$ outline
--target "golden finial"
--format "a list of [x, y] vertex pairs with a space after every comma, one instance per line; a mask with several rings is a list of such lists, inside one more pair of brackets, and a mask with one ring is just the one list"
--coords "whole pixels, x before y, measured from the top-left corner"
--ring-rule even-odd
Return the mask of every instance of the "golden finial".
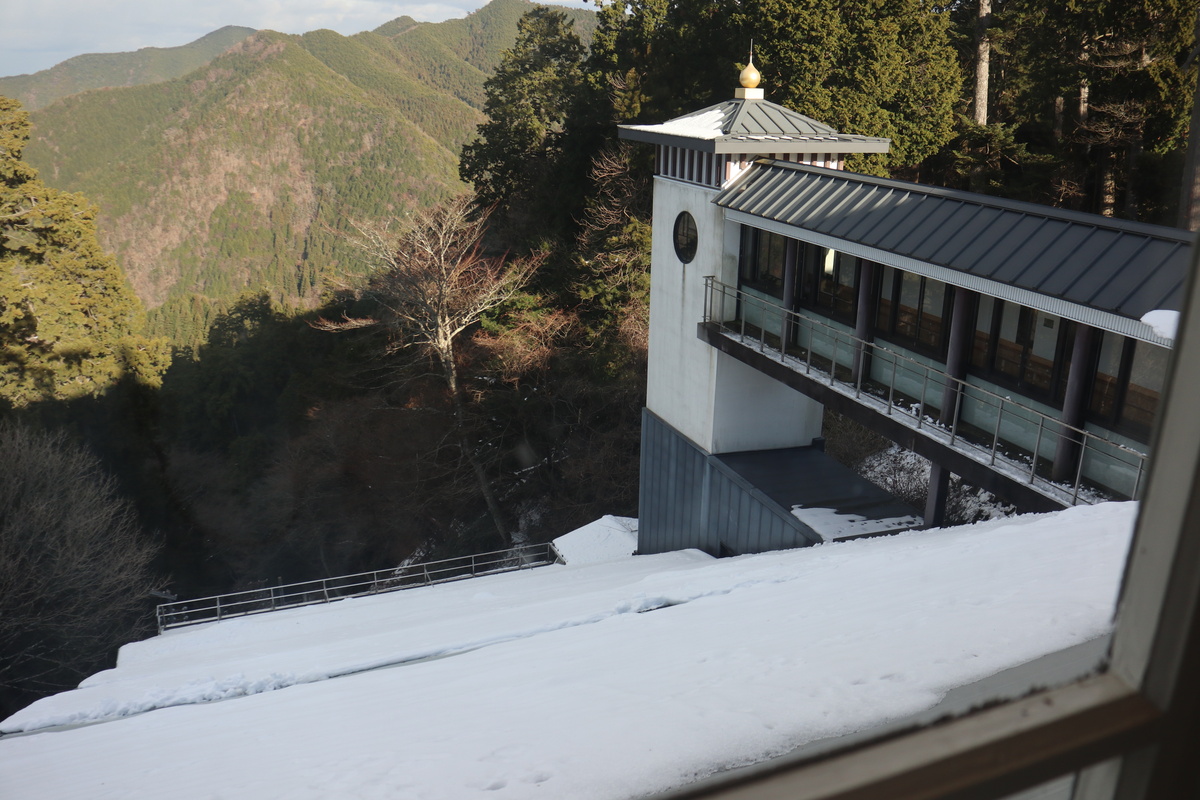
[[742, 87], [750, 89], [757, 88], [761, 79], [761, 75], [759, 71], [753, 64], [753, 43], [751, 43], [749, 61], [747, 65], [739, 74], [739, 82]]

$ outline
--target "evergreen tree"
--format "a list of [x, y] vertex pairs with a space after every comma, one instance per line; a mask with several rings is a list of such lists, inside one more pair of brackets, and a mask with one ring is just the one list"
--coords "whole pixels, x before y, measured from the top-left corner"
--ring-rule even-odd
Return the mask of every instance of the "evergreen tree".
[[29, 134], [28, 116], [16, 101], [0, 97], [0, 352], [0, 400], [18, 407], [46, 399], [68, 399], [99, 394], [124, 376], [145, 384], [157, 384], [169, 356], [165, 343], [141, 336], [142, 311], [114, 258], [103, 251], [97, 239], [94, 208], [81, 196], [45, 187], [35, 171], [20, 159]]
[[478, 127], [479, 139], [463, 148], [460, 166], [461, 178], [473, 184], [478, 201], [486, 207], [501, 204], [514, 211], [521, 205], [527, 216], [544, 221], [547, 214], [558, 217], [569, 187], [562, 182], [563, 140], [564, 126], [581, 90], [584, 49], [565, 13], [548, 7], [536, 7], [521, 18], [514, 47], [506, 52], [494, 75], [485, 84], [487, 121]]
[[1177, 0], [1154, 0], [1133, 4], [1102, 0], [1076, 0], [1061, 4], [1034, 3], [1029, 0], [1005, 0], [996, 4], [991, 99], [997, 122], [1013, 126], [1022, 142], [1052, 158], [1055, 170], [1046, 182], [1053, 190], [1039, 199], [1104, 214], [1169, 221], [1178, 172], [1178, 157], [1186, 141], [1196, 76], [1183, 67], [1195, 40], [1196, 4]]
[[950, 16], [928, 0], [849, 0], [833, 5], [815, 0], [752, 0], [740, 4], [731, 21], [746, 39], [755, 39], [755, 59], [773, 100], [848, 133], [887, 137], [893, 141], [890, 154], [851, 157], [848, 168], [885, 175], [887, 169], [915, 166], [938, 151], [953, 136], [954, 112], [962, 91], [962, 76], [949, 36]]

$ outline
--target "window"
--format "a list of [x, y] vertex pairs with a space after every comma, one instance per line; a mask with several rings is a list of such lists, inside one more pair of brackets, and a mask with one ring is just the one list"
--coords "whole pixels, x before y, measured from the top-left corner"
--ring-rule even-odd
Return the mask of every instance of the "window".
[[1146, 442], [1157, 411], [1169, 354], [1167, 349], [1105, 331], [1096, 358], [1095, 374], [1089, 405], [1089, 415], [1094, 421], [1111, 429], [1125, 433], [1140, 441]]
[[853, 323], [856, 310], [858, 269], [859, 265], [856, 257], [832, 250], [805, 244], [805, 265], [811, 265], [811, 279], [815, 285], [813, 304], [817, 309], [823, 309], [831, 317]]
[[1061, 404], [1065, 392], [1076, 328], [1076, 324], [1051, 314], [990, 297], [981, 297], [977, 305], [970, 366], [972, 372], [1018, 390], [1027, 396], [1054, 404]]
[[875, 322], [877, 334], [886, 339], [938, 357], [944, 357], [947, 327], [944, 323], [947, 317], [949, 295], [943, 282], [884, 266], [880, 271], [879, 298]]
[[685, 264], [690, 263], [696, 255], [698, 242], [698, 233], [695, 221], [690, 212], [684, 211], [677, 216], [674, 227], [673, 239], [675, 252], [680, 261]]
[[780, 235], [743, 226], [740, 256], [740, 287], [752, 289], [782, 300], [784, 296], [784, 282], [786, 254], [788, 239]]

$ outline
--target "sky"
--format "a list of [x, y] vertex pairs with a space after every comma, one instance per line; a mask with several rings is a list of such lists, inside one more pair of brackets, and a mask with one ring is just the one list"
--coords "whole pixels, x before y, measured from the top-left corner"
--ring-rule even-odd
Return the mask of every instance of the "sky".
[[[166, 3], [161, 0], [122, 0], [100, 3], [90, 0], [38, 0], [34, 2], [0, 0], [0, 76], [35, 73], [79, 54], [133, 51], [143, 47], [171, 47], [184, 45], [222, 27], [232, 25], [291, 33], [303, 33], [324, 28], [348, 35], [375, 28], [404, 14], [420, 21], [438, 21], [463, 16], [485, 4], [485, 0], [443, 0], [439, 2], [389, 2], [385, 0], [210, 0], [203, 2]], [[543, 0], [552, 4], [587, 7], [583, 0]]]

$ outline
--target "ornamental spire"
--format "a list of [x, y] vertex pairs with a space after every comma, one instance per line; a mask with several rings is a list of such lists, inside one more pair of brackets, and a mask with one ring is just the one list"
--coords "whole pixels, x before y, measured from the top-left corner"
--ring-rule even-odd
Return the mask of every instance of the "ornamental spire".
[[735, 91], [735, 99], [763, 99], [764, 94], [762, 89], [758, 88], [761, 80], [761, 74], [753, 62], [753, 43], [751, 42], [750, 54], [748, 63], [739, 75], [740, 88]]

